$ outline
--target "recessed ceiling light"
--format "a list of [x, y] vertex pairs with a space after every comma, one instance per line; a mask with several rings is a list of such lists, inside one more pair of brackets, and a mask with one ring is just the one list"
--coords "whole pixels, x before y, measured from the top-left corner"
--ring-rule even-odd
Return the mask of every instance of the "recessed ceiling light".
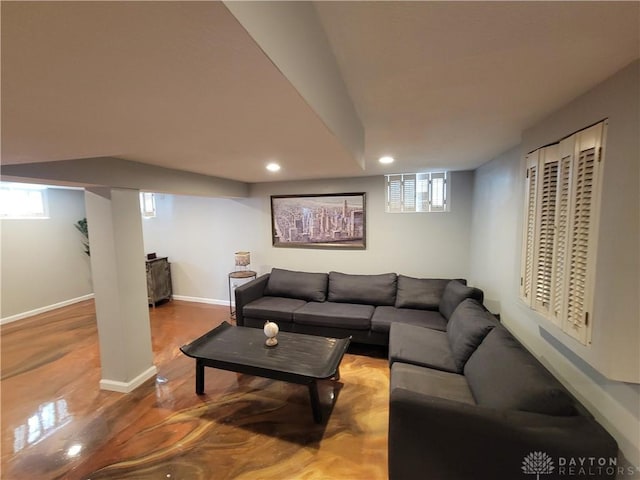
[[383, 164], [390, 164], [394, 162], [394, 158], [390, 156], [384, 156], [379, 158], [379, 162]]
[[280, 170], [280, 165], [276, 163], [270, 163], [266, 166], [267, 170], [268, 170], [272, 172], [276, 172]]

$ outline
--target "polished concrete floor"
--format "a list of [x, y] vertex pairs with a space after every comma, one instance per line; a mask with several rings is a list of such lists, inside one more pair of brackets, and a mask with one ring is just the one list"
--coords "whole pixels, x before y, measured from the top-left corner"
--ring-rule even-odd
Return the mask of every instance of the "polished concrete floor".
[[337, 392], [337, 401], [327, 421], [321, 425], [313, 423], [307, 387], [208, 368], [205, 374], [205, 395], [195, 395], [194, 360], [183, 355], [178, 349], [230, 317], [228, 307], [173, 301], [151, 310], [154, 362], [160, 374], [128, 395], [99, 390], [100, 368], [94, 305], [91, 300], [6, 325], [1, 328], [1, 478], [9, 480], [66, 479], [179, 479], [183, 480], [216, 479], [387, 479], [388, 369], [384, 351], [368, 348], [352, 348], [343, 358], [340, 383], [322, 382], [321, 395], [328, 405], [331, 394]]

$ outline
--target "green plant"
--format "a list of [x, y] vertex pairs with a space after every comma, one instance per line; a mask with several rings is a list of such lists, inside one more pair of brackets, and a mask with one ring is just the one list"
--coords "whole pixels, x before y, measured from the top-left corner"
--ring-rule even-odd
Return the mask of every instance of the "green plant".
[[74, 225], [79, 232], [83, 235], [84, 239], [82, 243], [85, 249], [85, 255], [90, 256], [89, 236], [88, 231], [88, 226], [87, 219], [83, 218], [75, 223]]

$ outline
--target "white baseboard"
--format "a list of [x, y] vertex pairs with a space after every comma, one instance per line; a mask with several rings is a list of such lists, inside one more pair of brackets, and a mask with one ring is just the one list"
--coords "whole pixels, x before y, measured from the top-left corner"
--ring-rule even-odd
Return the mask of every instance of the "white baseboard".
[[[83, 296], [67, 300], [50, 305], [2, 318], [0, 318], [0, 325], [6, 324], [46, 312], [94, 298], [95, 294], [91, 293]], [[172, 295], [174, 299], [183, 301], [200, 303], [218, 305], [229, 306], [229, 301], [227, 300], [212, 299], [208, 298], [177, 295]], [[233, 307], [235, 302], [232, 302]]]
[[[176, 300], [191, 302], [208, 304], [229, 306], [229, 301], [227, 300], [210, 299], [210, 298], [197, 297], [178, 295], [173, 295], [172, 298]], [[232, 305], [235, 303], [233, 301]]]
[[124, 382], [105, 379], [100, 379], [100, 389], [124, 393], [130, 393], [150, 378], [157, 374], [157, 367], [153, 365], [129, 382]]
[[35, 309], [30, 311], [25, 312], [6, 317], [0, 319], [0, 325], [2, 325], [46, 312], [70, 305], [94, 298], [94, 294], [92, 293], [79, 297], [78, 297]]

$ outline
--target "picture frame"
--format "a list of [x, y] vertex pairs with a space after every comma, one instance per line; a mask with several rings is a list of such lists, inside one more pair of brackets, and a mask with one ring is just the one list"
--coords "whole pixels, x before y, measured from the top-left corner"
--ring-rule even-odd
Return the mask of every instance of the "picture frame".
[[357, 192], [354, 193], [285, 195], [271, 195], [272, 242], [274, 247], [301, 248], [348, 249], [366, 249], [366, 192]]

